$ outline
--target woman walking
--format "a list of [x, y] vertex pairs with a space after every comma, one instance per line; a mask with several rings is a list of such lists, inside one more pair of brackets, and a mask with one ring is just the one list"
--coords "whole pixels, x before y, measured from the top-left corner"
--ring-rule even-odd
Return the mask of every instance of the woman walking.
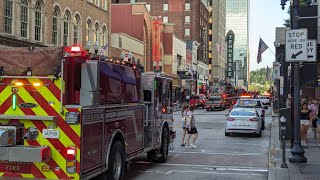
[[[197, 148], [197, 145], [196, 147], [195, 142], [198, 136], [198, 134], [197, 130], [195, 126], [195, 118], [193, 112], [194, 114], [195, 106], [190, 106], [190, 110], [191, 111], [187, 112], [187, 125], [188, 129], [187, 146], [189, 148]], [[191, 145], [189, 142], [192, 135], [193, 137]]]
[[307, 134], [308, 128], [309, 128], [311, 111], [308, 109], [308, 105], [307, 103], [303, 103], [301, 108], [300, 117], [300, 121], [301, 129], [300, 133], [301, 139], [301, 144], [302, 146], [306, 146]]
[[188, 105], [184, 105], [181, 112], [182, 118], [182, 126], [181, 124], [182, 130], [182, 141], [181, 146], [185, 146], [185, 138], [188, 126], [186, 126], [187, 124], [186, 120], [187, 112], [189, 111], [189, 107]]

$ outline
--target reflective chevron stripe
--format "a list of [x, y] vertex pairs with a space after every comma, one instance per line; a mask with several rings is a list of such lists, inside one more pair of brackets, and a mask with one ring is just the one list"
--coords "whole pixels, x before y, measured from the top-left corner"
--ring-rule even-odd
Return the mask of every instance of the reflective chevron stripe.
[[[32, 79], [28, 80], [24, 79], [18, 79], [25, 84], [31, 84], [34, 82], [41, 82], [42, 86], [40, 87], [34, 87], [31, 85], [26, 85], [22, 87], [18, 87], [18, 92], [16, 92], [18, 104], [29, 103], [37, 104], [38, 106], [34, 108], [22, 108], [18, 106], [15, 110], [12, 107], [12, 87], [6, 84], [13, 82], [13, 79], [0, 79], [0, 114], [21, 116], [25, 115], [34, 116], [55, 116], [58, 120], [56, 130], [59, 130], [60, 134], [60, 139], [50, 139], [42, 138], [42, 130], [47, 128], [54, 123], [53, 121], [25, 120], [27, 119], [11, 120], [10, 119], [4, 120], [0, 119], [0, 123], [8, 122], [13, 123], [23, 123], [25, 128], [36, 127], [39, 131], [39, 137], [35, 140], [25, 140], [25, 146], [42, 146], [46, 145], [50, 147], [52, 156], [51, 160], [47, 163], [42, 162], [40, 163], [31, 163], [31, 174], [13, 174], [0, 172], [0, 176], [12, 176], [28, 178], [66, 179], [80, 179], [80, 145], [81, 125], [70, 125], [65, 122], [65, 115], [60, 115], [60, 89], [58, 85], [60, 85], [60, 80], [57, 80], [53, 83], [52, 81], [43, 79]], [[66, 171], [66, 146], [77, 146], [77, 160], [76, 164], [77, 168], [75, 174], [68, 174]], [[81, 109], [73, 108], [68, 108], [63, 107], [64, 112], [81, 112]], [[49, 172], [42, 171], [42, 166], [46, 166], [44, 165], [51, 167]], [[54, 105], [49, 104], [50, 101], [54, 101]]]

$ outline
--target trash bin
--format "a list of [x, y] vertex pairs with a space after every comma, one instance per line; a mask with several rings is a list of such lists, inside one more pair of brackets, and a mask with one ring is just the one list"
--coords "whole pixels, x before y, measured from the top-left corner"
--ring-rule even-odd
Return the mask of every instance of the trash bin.
[[[291, 117], [291, 109], [289, 108], [281, 108], [279, 111], [279, 118], [281, 118], [283, 115], [286, 119], [286, 123], [282, 125], [285, 126], [287, 130], [286, 133], [286, 138], [284, 139], [288, 140], [291, 140], [293, 129], [292, 130], [293, 124], [293, 119]], [[277, 121], [279, 121], [279, 130], [280, 132], [281, 124], [282, 126], [280, 119]], [[279, 140], [281, 140], [281, 138], [279, 135]]]

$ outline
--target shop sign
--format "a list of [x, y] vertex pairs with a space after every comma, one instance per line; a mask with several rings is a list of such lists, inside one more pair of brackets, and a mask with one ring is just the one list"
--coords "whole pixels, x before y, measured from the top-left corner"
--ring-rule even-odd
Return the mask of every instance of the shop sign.
[[233, 67], [233, 51], [235, 35], [231, 29], [227, 34], [226, 38], [227, 44], [227, 75], [229, 78], [233, 77], [233, 72], [234, 74]]

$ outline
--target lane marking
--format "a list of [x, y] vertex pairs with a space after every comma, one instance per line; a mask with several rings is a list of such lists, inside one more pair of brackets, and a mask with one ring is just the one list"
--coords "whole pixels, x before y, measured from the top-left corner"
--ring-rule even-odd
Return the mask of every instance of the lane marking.
[[175, 170], [170, 170], [166, 172], [160, 171], [156, 171], [150, 170], [144, 171], [140, 170], [140, 172], [149, 173], [164, 173], [165, 175], [169, 175], [175, 172], [180, 173], [190, 173], [207, 174], [212, 174], [229, 175], [233, 175], [250, 176], [265, 176], [264, 174], [252, 173], [237, 173], [223, 172], [207, 171], [208, 172], [202, 171], [191, 171]]
[[216, 152], [218, 153], [212, 152], [205, 152], [205, 150], [200, 151], [202, 152], [184, 152], [174, 151], [170, 151], [170, 153], [181, 154], [197, 154], [212, 155], [231, 155], [229, 154], [233, 155], [246, 156], [256, 156], [265, 155], [268, 153], [246, 153], [234, 152], [226, 153], [222, 153]]
[[240, 171], [257, 172], [268, 172], [268, 168], [266, 167], [246, 167], [228, 166], [214, 166], [206, 165], [188, 164], [182, 164], [168, 163], [164, 163], [162, 164], [157, 164], [157, 166], [167, 166], [184, 167], [189, 167], [206, 168], [210, 168], [219, 169], [221, 171], [232, 171], [232, 170], [236, 171]]

